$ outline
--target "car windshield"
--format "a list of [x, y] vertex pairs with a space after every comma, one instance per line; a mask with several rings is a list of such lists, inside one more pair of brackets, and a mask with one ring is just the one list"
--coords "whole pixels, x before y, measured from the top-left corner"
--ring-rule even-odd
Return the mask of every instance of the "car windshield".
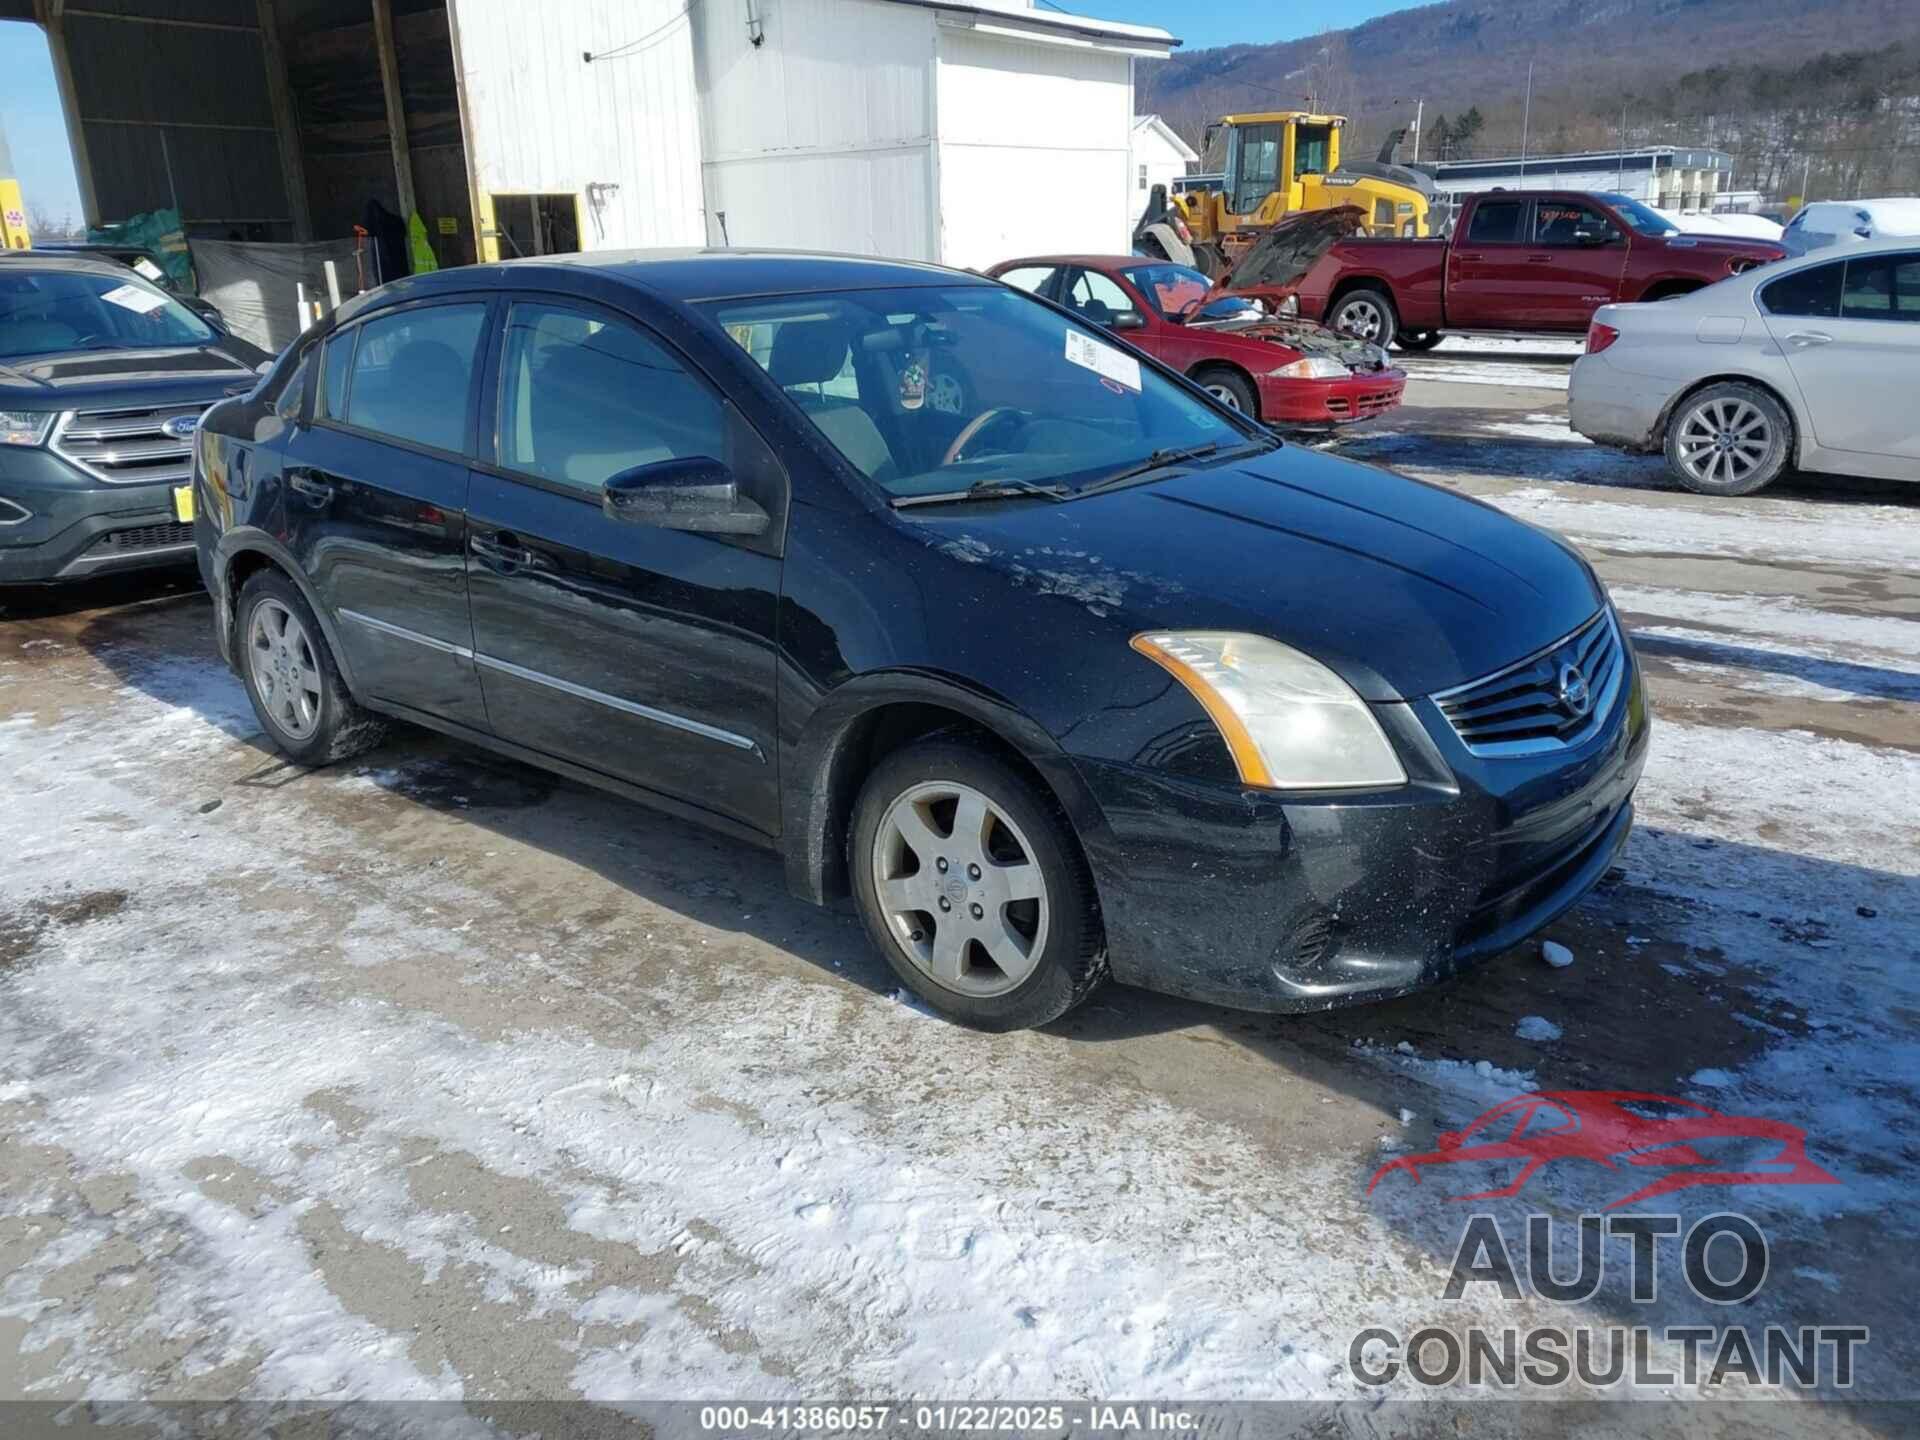
[[1636, 233], [1654, 236], [1678, 235], [1680, 231], [1674, 223], [1651, 208], [1623, 194], [1609, 192], [1600, 195]]
[[38, 270], [10, 265], [0, 268], [0, 359], [15, 359], [93, 349], [188, 347], [213, 341], [214, 331], [179, 303], [129, 270], [123, 277], [82, 271]]
[[1076, 486], [1094, 483], [1168, 451], [1212, 447], [1224, 452], [1262, 439], [1116, 345], [1102, 330], [1077, 324], [1044, 304], [999, 286], [955, 285], [707, 302], [719, 323], [767, 372], [849, 462], [894, 498], [940, 494], [1001, 482]]

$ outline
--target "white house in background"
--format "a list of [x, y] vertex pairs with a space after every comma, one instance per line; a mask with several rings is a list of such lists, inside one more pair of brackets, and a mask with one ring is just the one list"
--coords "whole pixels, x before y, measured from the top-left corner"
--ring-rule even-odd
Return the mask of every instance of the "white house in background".
[[580, 250], [712, 244], [830, 249], [981, 267], [1019, 253], [1123, 250], [1136, 217], [1132, 105], [1134, 60], [1165, 57], [1178, 42], [1165, 30], [1086, 17], [1012, 0], [571, 0], [565, 5], [526, 5], [523, 0], [448, 0], [469, 173], [484, 253], [513, 252], [490, 235], [532, 218], [535, 233], [576, 239]]
[[1166, 185], [1171, 195], [1174, 180], [1186, 176], [1190, 166], [1198, 163], [1200, 158], [1158, 114], [1134, 116], [1131, 135], [1131, 165], [1129, 175], [1129, 203], [1135, 218], [1146, 203], [1152, 187], [1157, 184]]

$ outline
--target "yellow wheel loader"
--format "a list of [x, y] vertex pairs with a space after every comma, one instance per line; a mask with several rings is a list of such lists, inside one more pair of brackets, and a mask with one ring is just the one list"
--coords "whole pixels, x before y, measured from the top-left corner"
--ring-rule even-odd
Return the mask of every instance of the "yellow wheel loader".
[[1342, 163], [1341, 137], [1346, 117], [1291, 111], [1228, 115], [1208, 127], [1204, 151], [1211, 159], [1224, 149], [1224, 169], [1211, 176], [1189, 177], [1186, 188], [1168, 198], [1157, 186], [1134, 234], [1135, 247], [1145, 253], [1190, 264], [1216, 278], [1267, 229], [1289, 214], [1354, 206], [1364, 215], [1359, 232], [1376, 236], [1427, 237], [1433, 187], [1430, 177], [1393, 161], [1403, 130], [1393, 133], [1375, 161]]

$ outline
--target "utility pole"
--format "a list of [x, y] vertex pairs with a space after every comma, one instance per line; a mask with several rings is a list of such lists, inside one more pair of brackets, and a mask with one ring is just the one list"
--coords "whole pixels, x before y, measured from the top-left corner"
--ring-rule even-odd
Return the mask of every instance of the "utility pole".
[[1424, 99], [1422, 98], [1416, 101], [1416, 118], [1414, 124], [1414, 137], [1412, 155], [1413, 162], [1417, 164], [1420, 158], [1423, 127]]
[[1530, 137], [1530, 116], [1534, 69], [1534, 64], [1530, 59], [1527, 78], [1525, 106], [1523, 112], [1523, 135], [1519, 174], [1521, 183], [1520, 188], [1524, 189]]
[[1810, 168], [1811, 158], [1810, 153], [1804, 158], [1803, 169], [1803, 181], [1800, 190], [1800, 202], [1802, 206], [1808, 203], [1809, 198], [1808, 191], [1810, 180]]
[[1627, 107], [1623, 102], [1617, 148], [1616, 192], [1624, 192], [1624, 154], [1626, 147], [1626, 125]]

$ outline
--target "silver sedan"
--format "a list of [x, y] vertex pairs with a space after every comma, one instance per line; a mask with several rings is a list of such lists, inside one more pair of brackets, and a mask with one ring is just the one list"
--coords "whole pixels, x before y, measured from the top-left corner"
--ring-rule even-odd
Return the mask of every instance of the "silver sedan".
[[1766, 265], [1669, 301], [1604, 306], [1594, 314], [1585, 354], [1572, 371], [1569, 405], [1572, 428], [1597, 442], [1643, 451], [1663, 450], [1677, 480], [1699, 493], [1730, 496], [1756, 492], [1788, 469], [1920, 481], [1920, 242], [1907, 238]]

